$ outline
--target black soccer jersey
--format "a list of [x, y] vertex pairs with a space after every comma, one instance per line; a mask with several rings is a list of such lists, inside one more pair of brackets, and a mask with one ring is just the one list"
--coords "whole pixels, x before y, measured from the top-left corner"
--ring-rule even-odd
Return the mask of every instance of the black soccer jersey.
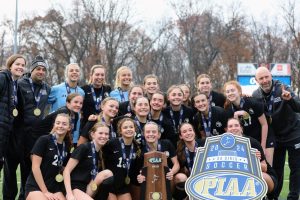
[[[55, 181], [55, 176], [60, 173], [62, 174], [61, 169], [58, 164], [59, 162], [59, 158], [56, 145], [55, 144], [52, 138], [52, 137], [51, 133], [50, 135], [45, 135], [40, 137], [35, 144], [31, 152], [34, 155], [38, 155], [36, 156], [42, 157], [42, 161], [40, 167], [43, 178], [48, 191], [53, 192], [55, 192], [62, 191], [63, 187], [63, 182], [59, 183]], [[31, 172], [27, 180], [26, 185], [32, 188], [32, 187], [37, 189], [40, 190], [35, 180], [33, 173]], [[68, 160], [69, 155], [69, 151], [66, 149], [70, 149], [66, 146], [65, 147], [65, 154], [63, 162], [63, 166], [65, 166]], [[60, 155], [63, 151], [62, 150], [63, 145], [62, 144], [58, 144], [58, 148], [60, 149]]]
[[255, 139], [259, 141], [261, 141], [261, 127], [260, 123], [258, 119], [263, 113], [264, 115], [264, 109], [263, 104], [260, 103], [253, 98], [251, 97], [246, 97], [248, 98], [243, 98], [245, 102], [244, 103], [243, 108], [237, 108], [232, 104], [226, 109], [226, 113], [227, 111], [229, 117], [233, 117], [235, 111], [242, 110], [246, 111], [250, 116], [248, 119], [241, 117], [240, 119], [243, 126], [244, 132], [243, 130], [244, 135], [253, 137]]
[[[171, 121], [174, 135], [172, 135], [168, 133], [168, 138], [172, 143], [175, 146], [177, 146], [177, 142], [179, 138], [178, 135], [178, 129], [180, 124], [184, 122], [192, 123], [193, 121], [193, 110], [190, 108], [183, 105], [181, 106], [183, 111], [182, 116], [181, 113], [181, 109], [180, 111], [171, 111], [171, 107], [167, 107], [163, 112], [166, 117], [167, 118]], [[171, 113], [173, 112], [173, 117]]]
[[[159, 140], [160, 147], [158, 148], [161, 148], [156, 150], [164, 153], [165, 153], [165, 154], [167, 158], [168, 167], [171, 169], [173, 166], [172, 160], [170, 160], [176, 156], [176, 152], [175, 148], [171, 142], [169, 140], [165, 139], [160, 139], [162, 140]], [[147, 145], [144, 145], [143, 148], [143, 153], [147, 153], [148, 151]]]
[[210, 101], [211, 106], [218, 106], [223, 108], [224, 106], [225, 100], [226, 102], [226, 97], [221, 93], [215, 91], [211, 91], [212, 98], [211, 103]]
[[[127, 175], [126, 162], [127, 161], [123, 159], [122, 152], [121, 143], [119, 139], [120, 138], [116, 138], [111, 140], [103, 147], [103, 152], [104, 160], [106, 168], [111, 170], [114, 175], [114, 181], [113, 192], [117, 194], [118, 194], [121, 189], [128, 186], [125, 183], [125, 179]], [[130, 182], [131, 183], [138, 185], [137, 180], [137, 176], [142, 166], [141, 165], [142, 162], [140, 161], [142, 155], [141, 148], [134, 144], [133, 154], [132, 159], [130, 166], [129, 172]], [[129, 158], [129, 156], [131, 145], [127, 146], [125, 144], [126, 158]]]
[[[228, 118], [226, 113], [224, 109], [220, 107], [216, 106], [212, 106], [211, 109], [211, 119], [204, 118], [206, 124], [208, 127], [209, 121], [210, 119], [211, 121], [211, 125], [210, 129], [207, 129], [207, 131], [210, 130], [210, 135], [213, 136], [219, 135], [225, 133], [223, 132], [227, 132], [225, 130]], [[200, 131], [204, 131], [204, 132], [207, 136], [207, 133], [205, 132], [204, 123], [202, 119], [202, 116], [200, 112], [199, 112], [194, 116], [193, 123], [195, 130], [197, 136], [200, 136]]]
[[[93, 156], [92, 151], [91, 142], [88, 142], [77, 147], [71, 155], [71, 158], [75, 159], [79, 161], [78, 163], [71, 173], [71, 181], [72, 185], [76, 185], [81, 184], [88, 185], [88, 184], [92, 179], [92, 170], [94, 169], [93, 160]], [[98, 152], [96, 152], [96, 165], [98, 168], [98, 163], [101, 162], [101, 159]], [[97, 171], [99, 172], [104, 169], [102, 167]]]
[[[88, 117], [92, 114], [99, 114], [101, 110], [99, 107], [99, 110], [96, 110], [95, 103], [92, 91], [90, 85], [86, 85], [82, 87], [82, 88], [85, 93], [85, 97], [83, 102], [82, 113], [82, 118], [81, 127], [84, 127], [85, 123], [88, 121]], [[100, 106], [101, 101], [105, 98], [109, 96], [109, 94], [111, 91], [111, 87], [108, 85], [104, 85], [100, 88], [94, 88], [96, 100], [98, 99]]]
[[126, 102], [121, 102], [119, 105], [119, 109], [118, 116], [122, 116], [126, 114], [131, 114], [131, 116], [135, 116], [135, 114], [132, 107], [131, 106], [129, 101], [124, 101]]

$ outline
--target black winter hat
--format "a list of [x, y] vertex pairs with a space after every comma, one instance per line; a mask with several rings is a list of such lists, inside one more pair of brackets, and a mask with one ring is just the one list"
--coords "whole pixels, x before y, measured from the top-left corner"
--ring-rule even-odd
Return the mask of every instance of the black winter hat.
[[39, 56], [36, 56], [34, 60], [33, 60], [31, 65], [30, 72], [31, 72], [38, 66], [42, 66], [46, 68], [47, 71], [48, 65], [42, 56], [38, 55]]

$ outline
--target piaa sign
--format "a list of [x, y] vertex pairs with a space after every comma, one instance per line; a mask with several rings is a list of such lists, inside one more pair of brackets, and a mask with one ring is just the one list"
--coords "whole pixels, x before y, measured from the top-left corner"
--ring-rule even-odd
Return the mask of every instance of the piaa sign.
[[230, 133], [225, 133], [218, 136], [208, 137], [204, 147], [199, 147], [197, 150], [194, 163], [192, 170], [191, 175], [186, 182], [185, 188], [190, 200], [256, 200], [261, 199], [267, 194], [267, 186], [264, 180], [263, 181], [260, 163], [255, 154], [256, 149], [252, 149], [248, 138], [237, 136]]

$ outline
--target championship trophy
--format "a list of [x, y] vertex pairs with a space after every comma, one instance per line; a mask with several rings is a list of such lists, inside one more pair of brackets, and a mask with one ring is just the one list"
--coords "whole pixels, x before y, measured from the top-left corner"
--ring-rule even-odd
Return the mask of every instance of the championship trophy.
[[144, 166], [142, 170], [142, 175], [146, 176], [146, 181], [142, 182], [141, 200], [171, 200], [172, 198], [170, 187], [170, 181], [166, 179], [166, 173], [169, 172], [169, 168], [167, 166], [167, 158], [165, 154], [166, 153], [155, 151], [151, 152], [149, 152], [144, 154]]

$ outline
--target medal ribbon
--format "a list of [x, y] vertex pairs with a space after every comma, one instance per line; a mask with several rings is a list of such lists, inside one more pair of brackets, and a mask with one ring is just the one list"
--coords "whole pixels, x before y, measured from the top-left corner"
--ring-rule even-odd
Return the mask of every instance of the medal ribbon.
[[34, 93], [35, 89], [34, 91], [34, 86], [33, 82], [31, 78], [29, 78], [29, 81], [31, 88], [32, 91], [35, 99], [36, 105], [37, 109], [38, 108], [40, 100], [41, 100], [41, 95], [42, 97], [43, 90], [45, 90], [45, 84], [42, 84], [42, 86], [38, 94], [38, 96], [35, 96], [35, 91]]
[[57, 142], [56, 136], [54, 135], [52, 135], [52, 137], [55, 147], [56, 145], [58, 160], [58, 164], [57, 164], [59, 168], [59, 170], [60, 172], [63, 165], [63, 162], [65, 158], [65, 142], [63, 141], [62, 145], [63, 145], [62, 149], [62, 153], [60, 153]]
[[176, 128], [176, 123], [174, 118], [174, 114], [172, 108], [170, 108], [170, 115], [173, 125], [173, 129], [174, 127], [175, 134], [178, 134], [178, 129], [182, 122], [183, 118], [183, 109], [181, 106], [180, 111], [179, 122], [177, 127]]
[[[157, 146], [157, 151], [161, 152], [161, 143], [162, 142], [158, 141]], [[148, 144], [146, 144], [146, 151], [149, 152], [150, 152], [150, 148]]]
[[102, 101], [103, 97], [103, 92], [104, 90], [102, 85], [101, 89], [102, 87], [101, 92], [99, 96], [100, 97], [97, 97], [93, 86], [91, 84], [90, 87], [92, 93], [93, 99], [95, 106], [96, 111], [99, 112], [100, 110], [100, 105]]
[[17, 94], [17, 87], [18, 89], [17, 81], [13, 81], [13, 102], [15, 109], [18, 103]]
[[133, 143], [131, 144], [130, 155], [129, 153], [129, 157], [127, 160], [125, 148], [125, 144], [123, 138], [119, 138], [120, 144], [121, 142], [122, 156], [123, 160], [125, 161], [126, 165], [127, 176], [129, 176], [129, 171], [133, 156], [134, 147]]
[[[116, 138], [117, 136], [116, 137], [116, 132], [115, 132], [113, 127], [111, 123], [110, 122], [110, 126], [111, 138]], [[105, 117], [102, 117], [102, 121], [105, 125], [106, 123], [106, 122], [104, 118]]]
[[196, 154], [196, 150], [198, 146], [197, 142], [195, 142], [194, 152], [193, 163], [191, 160], [189, 151], [186, 145], [185, 148], [185, 153], [188, 166], [189, 171], [191, 172], [192, 170], [193, 165]]
[[268, 102], [268, 108], [267, 106], [268, 110], [267, 112], [268, 114], [270, 117], [272, 115], [273, 107], [274, 100], [275, 90], [275, 84], [273, 84], [273, 87], [271, 93], [270, 100]]
[[95, 145], [92, 141], [91, 143], [92, 155], [93, 160], [92, 158], [93, 162], [93, 170], [91, 171], [92, 179], [94, 180], [96, 178], [98, 171], [97, 159], [95, 158], [97, 158]]
[[[69, 85], [66, 81], [65, 83], [66, 89], [68, 94], [72, 93], [71, 92], [71, 90]], [[77, 85], [75, 88], [75, 93], [77, 93]]]
[[208, 122], [206, 119], [203, 113], [201, 113], [202, 120], [205, 133], [206, 133], [206, 137], [208, 137], [212, 135], [211, 132], [211, 116], [212, 118], [211, 106], [209, 107], [208, 118]]
[[121, 98], [121, 102], [124, 102], [125, 101], [125, 97], [123, 92], [121, 88], [119, 86], [118, 90]]

